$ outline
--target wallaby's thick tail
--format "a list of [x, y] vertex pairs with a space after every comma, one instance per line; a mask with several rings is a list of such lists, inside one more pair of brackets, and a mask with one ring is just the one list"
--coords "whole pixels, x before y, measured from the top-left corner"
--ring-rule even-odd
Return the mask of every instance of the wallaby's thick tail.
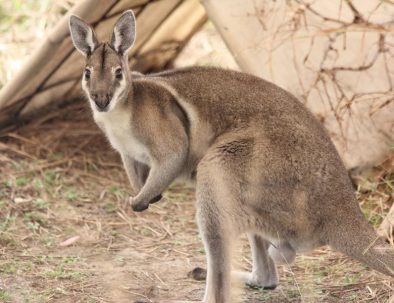
[[331, 231], [329, 239], [329, 244], [335, 249], [345, 254], [366, 264], [373, 269], [390, 276], [394, 276], [394, 248], [388, 244], [381, 238], [377, 234], [373, 228], [361, 214], [356, 214], [356, 218], [343, 218], [331, 226]]

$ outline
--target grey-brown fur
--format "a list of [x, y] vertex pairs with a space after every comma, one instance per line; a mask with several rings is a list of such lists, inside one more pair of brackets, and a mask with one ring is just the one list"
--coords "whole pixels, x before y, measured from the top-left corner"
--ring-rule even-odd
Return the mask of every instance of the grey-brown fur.
[[[192, 67], [145, 76], [128, 72], [126, 52], [134, 41], [135, 23], [128, 27], [125, 22], [134, 18], [129, 10], [117, 24], [105, 57], [106, 68], [101, 68], [100, 48], [103, 44], [94, 44], [92, 53], [87, 55], [87, 67], [94, 70], [89, 81], [83, 78], [83, 86], [91, 104], [94, 117], [114, 147], [120, 153], [132, 186], [136, 194], [130, 201], [134, 211], [144, 211], [166, 188], [174, 179], [181, 177], [196, 180], [197, 217], [208, 258], [207, 287], [203, 303], [230, 303], [230, 263], [232, 238], [248, 232], [253, 251], [253, 271], [249, 274], [236, 274], [246, 282], [268, 288], [275, 288], [278, 280], [274, 262], [292, 262], [295, 253], [307, 251], [322, 245], [329, 245], [385, 274], [393, 276], [394, 254], [390, 246], [380, 239], [362, 215], [346, 170], [335, 148], [323, 127], [304, 106], [290, 94], [271, 83], [247, 74], [216, 68]], [[101, 108], [93, 96], [97, 86], [101, 94], [113, 96], [108, 106]], [[71, 30], [76, 47], [82, 52], [90, 47], [78, 44], [81, 38], [71, 22]], [[125, 82], [116, 80], [114, 69], [121, 66]], [[90, 31], [83, 27], [82, 34]], [[124, 41], [116, 38], [127, 37]]]

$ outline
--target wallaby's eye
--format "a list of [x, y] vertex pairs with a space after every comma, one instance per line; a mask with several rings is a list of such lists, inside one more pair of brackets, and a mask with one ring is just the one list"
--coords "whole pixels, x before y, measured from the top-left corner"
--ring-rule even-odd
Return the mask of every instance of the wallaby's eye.
[[91, 73], [92, 72], [88, 69], [85, 69], [85, 73], [84, 71], [85, 77], [86, 79], [90, 79]]
[[117, 68], [115, 71], [115, 75], [116, 79], [121, 80], [123, 76], [122, 70], [121, 68]]

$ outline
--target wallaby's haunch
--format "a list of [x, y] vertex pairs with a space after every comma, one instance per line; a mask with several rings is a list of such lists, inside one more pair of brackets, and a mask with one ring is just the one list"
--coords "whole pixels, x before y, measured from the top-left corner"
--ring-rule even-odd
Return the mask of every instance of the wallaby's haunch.
[[135, 19], [132, 11], [126, 11], [116, 24], [109, 43], [99, 43], [93, 29], [75, 15], [70, 18], [71, 35], [76, 48], [86, 57], [86, 65], [82, 80], [82, 86], [89, 100], [95, 121], [121, 156], [132, 186], [136, 194], [130, 201], [134, 211], [144, 211], [151, 203], [160, 199], [160, 195], [177, 176], [196, 179], [197, 212], [198, 222], [208, 257], [207, 285], [203, 303], [230, 303], [230, 242], [241, 233], [248, 233], [252, 249], [253, 269], [250, 274], [239, 275], [248, 283], [267, 288], [275, 288], [278, 283], [275, 262], [292, 262], [296, 253], [307, 251], [322, 245], [329, 245], [385, 274], [393, 276], [394, 252], [375, 232], [362, 215], [346, 170], [333, 144], [322, 126], [304, 106], [290, 94], [271, 83], [247, 74], [215, 68], [192, 67], [145, 76], [129, 72], [127, 54], [135, 39]]

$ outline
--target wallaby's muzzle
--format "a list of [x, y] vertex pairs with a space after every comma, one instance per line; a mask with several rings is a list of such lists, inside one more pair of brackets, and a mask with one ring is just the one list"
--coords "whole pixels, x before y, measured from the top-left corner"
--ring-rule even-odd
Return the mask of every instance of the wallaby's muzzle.
[[112, 98], [112, 94], [108, 93], [94, 93], [90, 95], [93, 101], [94, 101], [96, 105], [98, 110], [102, 111], [106, 111], [110, 102]]

